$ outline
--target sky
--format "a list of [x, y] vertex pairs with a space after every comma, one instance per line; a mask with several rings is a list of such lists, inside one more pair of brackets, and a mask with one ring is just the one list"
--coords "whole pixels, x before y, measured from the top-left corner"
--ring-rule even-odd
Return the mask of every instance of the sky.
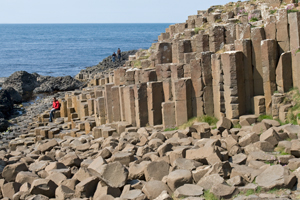
[[197, 14], [197, 10], [205, 10], [214, 5], [223, 5], [231, 1], [229, 0], [147, 0], [149, 1], [141, 0], [59, 0], [0, 0], [0, 24], [21, 23], [175, 23], [184, 22], [188, 16]]

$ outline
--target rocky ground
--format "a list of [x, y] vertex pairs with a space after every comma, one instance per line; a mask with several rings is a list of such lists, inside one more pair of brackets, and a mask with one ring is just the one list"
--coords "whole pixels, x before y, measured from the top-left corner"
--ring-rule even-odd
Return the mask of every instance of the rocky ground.
[[[193, 200], [210, 199], [300, 199], [297, 180], [300, 176], [300, 141], [297, 136], [300, 130], [299, 125], [280, 125], [279, 121], [264, 119], [259, 123], [254, 115], [240, 117], [241, 128], [234, 128], [232, 122], [226, 118], [222, 118], [216, 125], [214, 130], [207, 122], [196, 122], [184, 130], [163, 131], [161, 126], [140, 128], [128, 127], [113, 136], [105, 136], [95, 139], [93, 134], [83, 134], [78, 137], [67, 136], [44, 140], [33, 130], [28, 130], [36, 116], [51, 106], [51, 97], [39, 100], [36, 104], [25, 107], [25, 115], [14, 118], [12, 122], [17, 124], [1, 142], [12, 140], [8, 148], [3, 144], [0, 152], [2, 168], [2, 179], [0, 179], [0, 187], [3, 198], [10, 199], [109, 199], [154, 199], [158, 200], [177, 199]], [[57, 119], [55, 123], [48, 123], [48, 127], [64, 128], [63, 124]]]

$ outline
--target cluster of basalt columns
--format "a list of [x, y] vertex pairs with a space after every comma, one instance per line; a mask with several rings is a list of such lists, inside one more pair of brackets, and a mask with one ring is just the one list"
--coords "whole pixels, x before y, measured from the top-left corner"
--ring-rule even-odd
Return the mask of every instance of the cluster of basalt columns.
[[[297, 51], [300, 45], [300, 13], [288, 13], [283, 9], [278, 11], [278, 19], [270, 15], [265, 26], [252, 28], [248, 23], [230, 23], [223, 25], [213, 25], [210, 29], [208, 34], [200, 30], [198, 34], [189, 29], [202, 24], [206, 21], [199, 12], [197, 16], [189, 17], [187, 23], [172, 25], [159, 37], [159, 41], [156, 45], [156, 54], [150, 58], [155, 68], [139, 69], [130, 67], [132, 60], [126, 63], [127, 67], [120, 67], [104, 77], [92, 79], [91, 86], [82, 91], [76, 91], [66, 95], [62, 103], [61, 117], [67, 117], [72, 129], [82, 127], [78, 132], [83, 131], [87, 133], [91, 131], [98, 137], [111, 134], [118, 129], [130, 126], [139, 127], [163, 125], [163, 129], [179, 126], [186, 122], [191, 118], [206, 115], [214, 116], [219, 119], [224, 116], [230, 119], [238, 119], [240, 115], [251, 114], [260, 115], [265, 114], [277, 116], [280, 109], [287, 110], [278, 105], [272, 106], [272, 97], [275, 91], [286, 92], [293, 87], [300, 87], [300, 82], [298, 78], [300, 74], [300, 53]], [[185, 32], [185, 38], [170, 39], [174, 34]]]

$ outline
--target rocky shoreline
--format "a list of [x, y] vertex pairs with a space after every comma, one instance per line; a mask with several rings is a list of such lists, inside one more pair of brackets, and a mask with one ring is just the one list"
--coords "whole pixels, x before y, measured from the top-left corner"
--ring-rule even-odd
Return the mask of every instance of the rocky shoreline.
[[[61, 77], [42, 76], [36, 73], [31, 74], [25, 71], [19, 71], [14, 73], [9, 77], [0, 77], [0, 132], [6, 130], [11, 124], [7, 121], [9, 120], [17, 115], [18, 115], [20, 106], [18, 104], [29, 102], [35, 99], [39, 96], [52, 96], [56, 93], [60, 91], [69, 91], [82, 88], [86, 86], [86, 81], [79, 81], [69, 76]], [[123, 66], [128, 59], [129, 55], [133, 55], [138, 51], [134, 50], [130, 50], [132, 51], [121, 52], [122, 58], [119, 62], [118, 58], [114, 64], [112, 61], [112, 55], [104, 59], [98, 65], [81, 70], [79, 74], [95, 74], [109, 69], [113, 69], [120, 66]]]

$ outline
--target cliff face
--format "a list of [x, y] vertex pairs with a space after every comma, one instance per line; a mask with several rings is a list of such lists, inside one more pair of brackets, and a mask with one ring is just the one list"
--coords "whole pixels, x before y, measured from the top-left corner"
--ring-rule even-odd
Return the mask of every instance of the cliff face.
[[[169, 126], [178, 126], [185, 122], [192, 117], [204, 115], [212, 115], [218, 118], [225, 116], [230, 119], [237, 119], [242, 115], [253, 113], [258, 116], [264, 114], [273, 115], [275, 119], [279, 117], [279, 106], [272, 106], [272, 96], [276, 90], [281, 93], [287, 92], [292, 88], [300, 88], [298, 77], [300, 73], [299, 51], [300, 41], [300, 15], [297, 4], [290, 1], [270, 0], [266, 1], [253, 1], [230, 3], [223, 6], [214, 6], [204, 11], [198, 11], [197, 15], [189, 16], [187, 22], [173, 25], [158, 37], [158, 42], [153, 44], [149, 50], [137, 52], [135, 56], [130, 56], [125, 67], [120, 68], [109, 74], [98, 74], [98, 79], [105, 83], [105, 78], [114, 83], [115, 87], [123, 88], [132, 87], [145, 89], [136, 89], [136, 97], [131, 99], [137, 102], [139, 91], [144, 94], [144, 101], [148, 101], [148, 112], [149, 118], [145, 119], [143, 125], [149, 124], [153, 125], [164, 123], [164, 119], [175, 116], [175, 120], [171, 121]], [[163, 94], [163, 98], [151, 100], [153, 81], [159, 89], [155, 91]], [[151, 114], [154, 104], [158, 104], [155, 111], [159, 120], [149, 119], [156, 116]], [[91, 85], [101, 85], [98, 80]], [[144, 83], [148, 86], [141, 87]], [[143, 112], [147, 112], [145, 108]], [[127, 121], [133, 120], [123, 119]]]

